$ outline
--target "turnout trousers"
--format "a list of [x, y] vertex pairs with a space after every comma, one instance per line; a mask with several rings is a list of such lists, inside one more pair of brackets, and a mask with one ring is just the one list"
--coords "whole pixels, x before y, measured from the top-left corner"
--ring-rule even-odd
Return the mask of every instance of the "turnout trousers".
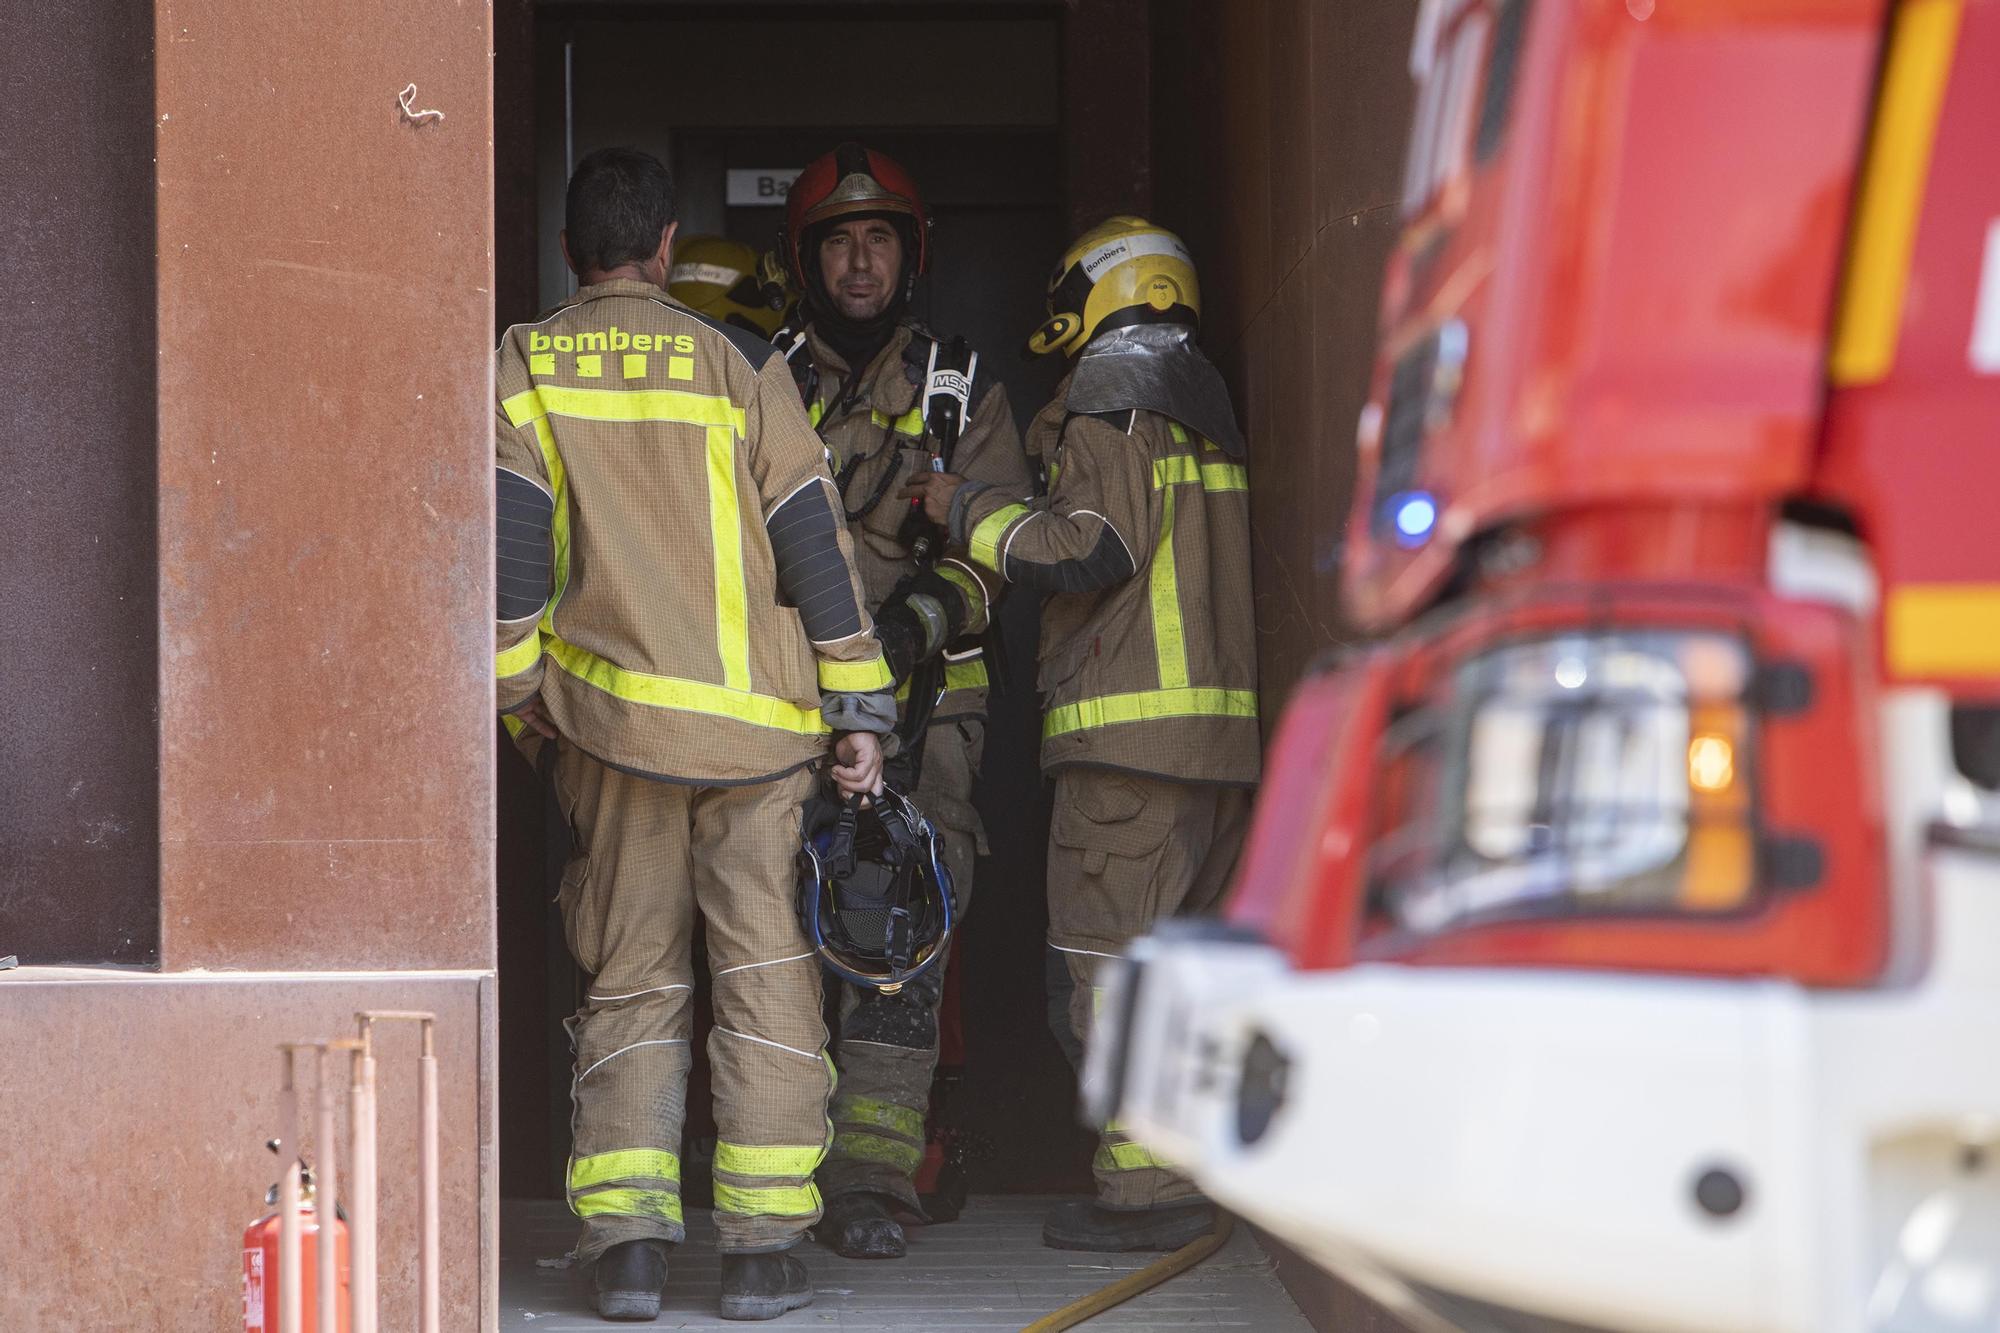
[[[1057, 770], [1048, 862], [1051, 1027], [1074, 1063], [1079, 1061], [1100, 994], [1097, 983], [1099, 967], [1160, 918], [1212, 913], [1220, 904], [1248, 829], [1251, 792], [1221, 785], [1181, 783], [1126, 772], [1075, 766]], [[1103, 1127], [1093, 1165], [1099, 1204], [1110, 1209], [1135, 1210], [1168, 1206], [1199, 1197], [1194, 1185], [1111, 1123]]]
[[820, 1216], [820, 1197], [811, 1180], [831, 1137], [825, 1113], [834, 1075], [825, 1053], [819, 968], [798, 924], [794, 903], [800, 804], [816, 781], [809, 768], [747, 786], [699, 787], [645, 779], [610, 768], [563, 740], [555, 761], [555, 783], [574, 841], [559, 893], [569, 947], [591, 982], [584, 1005], [567, 1024], [575, 1053], [568, 1201], [584, 1224], [576, 1258], [588, 1265], [614, 1244], [638, 1239], [683, 1240], [679, 1161], [690, 1057], [693, 924], [698, 910], [705, 918], [716, 1022], [708, 1038], [718, 1130], [713, 1185], [719, 1249], [730, 1254], [790, 1247]]
[[[863, 1191], [891, 1197], [913, 1212], [922, 1213], [913, 1177], [923, 1158], [932, 1081], [938, 1054], [938, 1012], [948, 958], [893, 996], [827, 976], [837, 991], [838, 1025], [834, 1051], [840, 1077], [830, 1111], [836, 1137], [818, 1175], [818, 1183], [828, 1197]], [[966, 718], [938, 721], [928, 729], [920, 778], [912, 799], [940, 832], [954, 883], [958, 919], [962, 922], [970, 900], [974, 866], [984, 836], [970, 797], [983, 752], [983, 720]]]

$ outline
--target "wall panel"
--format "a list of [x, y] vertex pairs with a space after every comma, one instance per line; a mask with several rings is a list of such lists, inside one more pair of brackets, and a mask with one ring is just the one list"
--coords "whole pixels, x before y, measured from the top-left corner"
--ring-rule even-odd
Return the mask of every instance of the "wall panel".
[[[157, 8], [160, 690], [163, 961], [170, 967], [490, 967], [492, 958], [491, 579], [492, 126], [490, 16], [485, 7], [404, 6], [377, 0], [333, 6], [246, 6], [223, 0], [162, 0]], [[412, 104], [443, 116], [407, 117], [397, 94], [413, 83]]]
[[158, 957], [154, 538], [154, 266], [151, 6], [136, 0], [10, 0], [0, 7], [0, 87], [7, 89], [9, 125], [0, 135], [0, 257], [10, 308], [0, 327], [0, 392], [11, 409], [0, 452], [7, 480], [0, 557], [9, 647], [0, 653], [0, 694], [10, 705], [0, 736], [0, 952], [35, 962], [151, 963]]
[[[1203, 268], [1206, 345], [1228, 378], [1252, 445], [1253, 562], [1266, 725], [1274, 722], [1287, 692], [1313, 659], [1352, 637], [1339, 606], [1340, 553], [1353, 471], [1354, 424], [1368, 387], [1381, 272], [1394, 237], [1397, 185], [1412, 96], [1406, 57], [1416, 7], [1357, 0], [1272, 0], [1247, 5], [1163, 4], [1155, 7], [1155, 157], [1159, 213], [1182, 229]], [[1181, 99], [1163, 95], [1177, 84], [1186, 86]]]

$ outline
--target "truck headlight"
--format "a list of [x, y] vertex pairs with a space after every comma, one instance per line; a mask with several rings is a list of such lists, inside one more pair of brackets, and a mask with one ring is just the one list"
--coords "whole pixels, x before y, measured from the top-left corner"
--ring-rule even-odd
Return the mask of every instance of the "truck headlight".
[[1369, 878], [1373, 914], [1392, 928], [1427, 934], [1464, 924], [1545, 916], [1737, 912], [1749, 906], [1757, 884], [1752, 740], [1747, 703], [1754, 663], [1744, 641], [1721, 631], [1632, 630], [1566, 632], [1503, 643], [1459, 665], [1436, 697], [1408, 711], [1389, 726]]

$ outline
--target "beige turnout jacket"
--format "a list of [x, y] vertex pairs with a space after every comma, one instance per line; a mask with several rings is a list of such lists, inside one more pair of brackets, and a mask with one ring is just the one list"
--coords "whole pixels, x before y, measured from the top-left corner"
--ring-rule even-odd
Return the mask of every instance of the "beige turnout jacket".
[[496, 458], [500, 467], [528, 478], [554, 498], [550, 595], [540, 612], [498, 624], [498, 703], [505, 712], [538, 695], [556, 726], [589, 754], [640, 775], [711, 785], [761, 780], [804, 764], [825, 750], [831, 728], [821, 702], [841, 728], [883, 730], [893, 718], [889, 683], [822, 451], [784, 362], [768, 344], [688, 311], [645, 282], [616, 280], [585, 288], [542, 322], [509, 328], [497, 352]]
[[[918, 331], [905, 323], [855, 382], [844, 359], [809, 327], [804, 344], [791, 355], [811, 358], [818, 384], [807, 410], [832, 456], [832, 469], [845, 480], [843, 501], [848, 514], [867, 509], [850, 527], [869, 608], [878, 610], [900, 580], [917, 568], [909, 548], [897, 538], [910, 505], [900, 493], [903, 481], [928, 465], [936, 442], [926, 435], [921, 399], [923, 367], [904, 355]], [[1031, 474], [1003, 387], [982, 358], [973, 386], [973, 405], [950, 462], [953, 472], [1025, 494]], [[988, 668], [977, 648], [948, 652], [945, 671], [946, 694], [933, 715], [934, 722], [986, 713]], [[967, 637], [983, 631], [1002, 582], [994, 573], [949, 557], [938, 570], [960, 590]]]
[[1245, 469], [1217, 446], [1158, 413], [1138, 409], [1109, 416], [1074, 415], [1065, 410], [1067, 379], [1029, 429], [1028, 449], [1044, 459], [1050, 492], [1039, 499], [1001, 486], [961, 488], [953, 504], [951, 532], [977, 566], [1045, 593], [1037, 671], [1045, 708], [1041, 761], [1046, 771], [1081, 763], [1181, 780], [1248, 786], [1258, 781], [1260, 759]]

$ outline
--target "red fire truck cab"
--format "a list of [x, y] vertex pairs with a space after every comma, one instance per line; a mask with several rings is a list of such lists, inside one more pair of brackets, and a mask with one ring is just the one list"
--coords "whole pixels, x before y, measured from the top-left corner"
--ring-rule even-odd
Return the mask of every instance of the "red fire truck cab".
[[1226, 924], [1177, 924], [1137, 942], [1107, 990], [1085, 1100], [1191, 1172], [1213, 1196], [1422, 1321], [1486, 1327], [1829, 1331], [2000, 1327], [2000, 811], [1994, 794], [2000, 654], [2000, 147], [2000, 3], [1995, 0], [1424, 0], [1411, 60], [1418, 98], [1372, 398], [1359, 423], [1360, 478], [1348, 527], [1343, 595], [1373, 641], [1308, 678], [1286, 709]]

